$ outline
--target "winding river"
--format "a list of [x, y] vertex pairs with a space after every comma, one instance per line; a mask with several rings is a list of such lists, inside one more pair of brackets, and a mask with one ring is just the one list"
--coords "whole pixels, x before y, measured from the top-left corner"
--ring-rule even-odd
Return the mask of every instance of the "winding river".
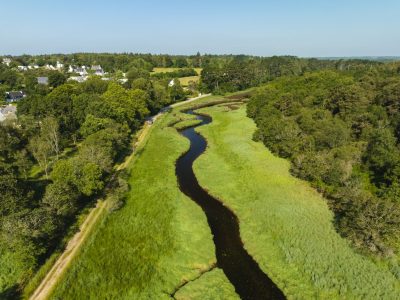
[[206, 150], [207, 144], [205, 139], [195, 131], [195, 127], [205, 125], [212, 122], [211, 117], [194, 113], [193, 111], [189, 110], [185, 112], [194, 115], [203, 122], [195, 126], [184, 129], [180, 133], [190, 140], [190, 149], [177, 160], [176, 167], [176, 172], [181, 191], [198, 204], [203, 210], [207, 217], [208, 223], [211, 229], [216, 249], [217, 267], [221, 268], [229, 280], [235, 288], [236, 293], [244, 300], [249, 299], [261, 300], [262, 299], [286, 299], [281, 291], [261, 269], [251, 256], [247, 252], [244, 248], [240, 237], [239, 224], [238, 220], [235, 214], [218, 200], [207, 193], [199, 184], [195, 176], [193, 169], [193, 162]]

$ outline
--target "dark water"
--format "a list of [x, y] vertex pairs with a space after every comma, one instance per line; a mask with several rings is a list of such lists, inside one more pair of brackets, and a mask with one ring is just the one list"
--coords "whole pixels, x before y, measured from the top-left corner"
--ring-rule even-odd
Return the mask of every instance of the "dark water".
[[236, 215], [219, 201], [207, 193], [199, 184], [194, 174], [192, 166], [194, 161], [204, 152], [207, 146], [206, 140], [199, 134], [195, 132], [194, 128], [203, 125], [208, 124], [212, 121], [211, 117], [196, 114], [191, 111], [185, 113], [194, 114], [203, 122], [199, 125], [182, 130], [181, 134], [190, 140], [191, 145], [189, 151], [179, 158], [176, 165], [176, 172], [181, 191], [201, 206], [207, 217], [208, 222], [212, 232], [214, 241], [216, 248], [217, 266], [222, 269], [229, 280], [235, 288], [236, 292], [243, 299], [285, 299], [285, 297], [279, 289], [260, 268], [254, 260], [243, 247], [243, 244], [240, 237], [238, 221]]

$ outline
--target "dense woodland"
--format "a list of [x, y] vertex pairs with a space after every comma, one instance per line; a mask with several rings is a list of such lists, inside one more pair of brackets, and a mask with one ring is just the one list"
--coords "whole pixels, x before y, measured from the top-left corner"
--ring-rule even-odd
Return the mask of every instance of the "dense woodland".
[[330, 207], [334, 211], [336, 227], [341, 234], [351, 240], [356, 247], [378, 254], [391, 257], [399, 252], [400, 222], [400, 80], [399, 65], [378, 65], [372, 68], [368, 66], [354, 71], [339, 72], [335, 71], [324, 71], [307, 73], [302, 76], [289, 76], [278, 79], [256, 90], [248, 106], [248, 115], [254, 119], [258, 127], [254, 137], [264, 143], [272, 152], [292, 161], [292, 173], [298, 177], [308, 181], [328, 198]]
[[[227, 93], [267, 84], [256, 90], [248, 106], [248, 115], [254, 118], [259, 128], [254, 136], [275, 153], [292, 160], [292, 171], [296, 176], [308, 180], [329, 198], [331, 208], [335, 212], [337, 229], [358, 247], [389, 256], [397, 251], [400, 223], [400, 148], [400, 83], [399, 66], [370, 61], [301, 59], [294, 57], [270, 57], [196, 55], [188, 56], [125, 54], [81, 54], [67, 55], [23, 56], [15, 57], [9, 67], [0, 63], [0, 94], [13, 90], [24, 90], [28, 96], [18, 103], [18, 121], [0, 123], [0, 298], [11, 295], [27, 282], [38, 268], [53, 251], [63, 247], [66, 234], [80, 212], [102, 194], [113, 176], [113, 166], [129, 152], [133, 134], [141, 127], [145, 118], [171, 103], [185, 99], [192, 92], [183, 90], [178, 81], [171, 87], [169, 81], [178, 77], [196, 75], [194, 68], [203, 68], [198, 89], [204, 92]], [[15, 66], [34, 64], [40, 65], [57, 63], [84, 65], [100, 64], [111, 76], [108, 82], [94, 76], [84, 83], [68, 82], [66, 70], [50, 71], [42, 68], [19, 72]], [[113, 186], [117, 195], [114, 210], [122, 205], [124, 191], [128, 189], [127, 184], [120, 178]], [[170, 73], [150, 74], [154, 67], [182, 68]], [[48, 76], [50, 85], [37, 84], [37, 76]], [[120, 83], [124, 72], [128, 82]]]

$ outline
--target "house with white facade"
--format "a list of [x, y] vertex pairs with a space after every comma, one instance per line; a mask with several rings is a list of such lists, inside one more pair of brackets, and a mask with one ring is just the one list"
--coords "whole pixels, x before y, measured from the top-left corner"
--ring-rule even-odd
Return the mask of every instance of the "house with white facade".
[[3, 58], [2, 63], [8, 66], [9, 66], [12, 61], [12, 59], [10, 58]]

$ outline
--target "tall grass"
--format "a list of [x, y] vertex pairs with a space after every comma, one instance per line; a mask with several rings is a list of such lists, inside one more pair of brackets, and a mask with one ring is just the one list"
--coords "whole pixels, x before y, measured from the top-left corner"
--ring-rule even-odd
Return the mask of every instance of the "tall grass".
[[174, 298], [177, 300], [188, 300], [186, 299], [195, 300], [239, 300], [240, 298], [235, 292], [234, 288], [229, 282], [224, 273], [221, 269], [215, 269], [210, 272], [205, 273], [198, 279], [194, 281], [190, 282], [183, 287], [176, 293]]
[[260, 143], [252, 141], [252, 135], [256, 128], [252, 120], [246, 117], [245, 107], [231, 111], [225, 107], [210, 107], [199, 111], [212, 115], [213, 123], [197, 128], [208, 140], [208, 149], [195, 163], [195, 173], [201, 185], [207, 189], [214, 196], [220, 199], [235, 212], [239, 219], [242, 239], [247, 250], [256, 260], [264, 271], [271, 277], [290, 299], [399, 299], [400, 291], [399, 281], [381, 264], [376, 264], [369, 258], [356, 253], [345, 240], [336, 233], [332, 224], [333, 216], [324, 199], [306, 183], [291, 176], [289, 170], [289, 162], [274, 156]]
[[155, 124], [150, 137], [145, 147], [138, 150], [138, 155], [130, 169], [130, 182], [131, 190], [125, 206], [120, 210], [110, 214], [102, 223], [84, 246], [81, 253], [76, 259], [60, 284], [53, 293], [52, 299], [168, 299], [171, 292], [185, 280], [195, 278], [202, 269], [215, 262], [214, 246], [205, 216], [198, 206], [180, 192], [175, 175], [175, 161], [189, 146], [189, 142], [178, 134], [175, 129], [166, 126], [173, 121], [171, 113]]

